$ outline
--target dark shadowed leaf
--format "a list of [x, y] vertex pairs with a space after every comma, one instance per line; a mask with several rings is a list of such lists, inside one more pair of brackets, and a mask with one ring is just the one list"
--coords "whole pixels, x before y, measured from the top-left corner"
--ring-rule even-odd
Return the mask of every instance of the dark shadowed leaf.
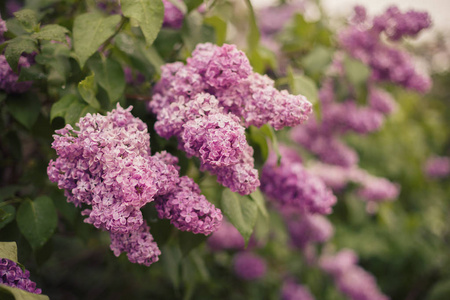
[[39, 101], [34, 95], [24, 94], [13, 98], [12, 97], [7, 99], [7, 106], [8, 110], [13, 117], [20, 123], [26, 127], [27, 129], [31, 129], [37, 119], [40, 112], [41, 105]]
[[41, 248], [48, 240], [52, 236], [57, 224], [57, 214], [52, 200], [49, 197], [43, 196], [37, 198], [33, 201], [28, 199], [23, 202], [19, 208], [17, 214], [17, 223], [21, 232], [30, 244], [34, 250]]
[[107, 58], [94, 57], [98, 59], [94, 59], [90, 60], [89, 65], [91, 69], [95, 74], [95, 79], [102, 88], [107, 92], [110, 102], [113, 103], [117, 101], [122, 95], [124, 91], [125, 87], [125, 80], [124, 73], [122, 67], [119, 63], [114, 60]]

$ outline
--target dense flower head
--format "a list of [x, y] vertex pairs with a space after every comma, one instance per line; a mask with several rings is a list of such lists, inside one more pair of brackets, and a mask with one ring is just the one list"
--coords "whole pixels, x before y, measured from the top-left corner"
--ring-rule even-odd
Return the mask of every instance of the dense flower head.
[[220, 227], [223, 217], [221, 211], [208, 201], [204, 196], [200, 194], [200, 190], [197, 184], [189, 177], [183, 176], [175, 189], [170, 193], [164, 197], [157, 197], [155, 201], [155, 206], [158, 212], [160, 218], [169, 219], [171, 223], [180, 230], [192, 232], [196, 234], [200, 234], [208, 235], [215, 231]]
[[159, 260], [159, 256], [161, 252], [149, 231], [150, 229], [147, 224], [143, 223], [137, 230], [126, 233], [110, 233], [111, 242], [110, 247], [116, 256], [118, 256], [123, 252], [127, 253], [127, 256], [130, 262], [149, 266], [153, 263]]
[[157, 116], [155, 131], [164, 138], [177, 137], [180, 148], [190, 156], [199, 157], [202, 171], [208, 171], [217, 176], [218, 182], [234, 191], [244, 195], [253, 192], [259, 185], [258, 174], [253, 165], [253, 151], [246, 141], [244, 128], [253, 125], [259, 127], [268, 123], [278, 130], [286, 126], [294, 126], [304, 122], [312, 111], [312, 106], [303, 95], [294, 96], [285, 91], [276, 90], [272, 79], [253, 72], [247, 57], [233, 45], [226, 44], [221, 47], [208, 43], [198, 45], [185, 65], [179, 62], [164, 65], [161, 69], [161, 79], [155, 86], [149, 107]]
[[355, 252], [348, 249], [344, 249], [334, 255], [328, 255], [322, 256], [319, 263], [321, 268], [332, 276], [338, 289], [353, 300], [385, 300], [390, 299], [379, 291], [374, 277], [366, 271], [357, 265], [358, 258]]
[[287, 279], [283, 284], [281, 292], [281, 299], [284, 300], [314, 300], [314, 298], [311, 294], [308, 288], [295, 282], [295, 281], [291, 279]]
[[450, 175], [450, 157], [440, 156], [432, 156], [427, 159], [427, 160], [424, 167], [424, 171], [426, 175], [430, 178], [441, 178]]
[[287, 220], [288, 229], [290, 236], [292, 244], [297, 247], [302, 249], [306, 247], [309, 243], [322, 243], [327, 241], [333, 234], [334, 230], [332, 224], [324, 216], [320, 215], [313, 215], [305, 214], [298, 217], [288, 217]]
[[[30, 89], [32, 85], [31, 81], [18, 82], [19, 75], [12, 70], [6, 59], [4, 55], [0, 55], [0, 90], [2, 90], [9, 94], [16, 93], [23, 93]], [[29, 61], [26, 57], [22, 56], [19, 59], [18, 67], [19, 73], [22, 68], [27, 68], [31, 65]]]
[[409, 11], [405, 13], [401, 13], [396, 7], [390, 7], [384, 14], [374, 17], [370, 25], [357, 23], [352, 25], [340, 32], [338, 38], [341, 45], [350, 55], [366, 64], [370, 66], [372, 73], [371, 79], [377, 82], [384, 81], [396, 83], [406, 88], [416, 90], [420, 92], [425, 92], [429, 90], [431, 86], [431, 79], [427, 76], [418, 73], [413, 64], [413, 60], [407, 52], [396, 47], [385, 43], [380, 36], [380, 32], [385, 32], [390, 39], [394, 41], [398, 40], [403, 36], [415, 36], [422, 30], [429, 27], [431, 23], [428, 13]]
[[397, 104], [391, 95], [387, 92], [381, 89], [373, 88], [372, 87], [369, 91], [369, 103], [370, 107], [381, 113], [385, 114], [389, 114], [396, 110], [397, 106]]
[[281, 209], [289, 209], [302, 213], [314, 213], [327, 214], [331, 213], [331, 206], [336, 203], [336, 198], [332, 193], [319, 178], [309, 173], [300, 162], [290, 160], [288, 156], [283, 156], [283, 147], [280, 150], [282, 156], [280, 165], [277, 165], [277, 160], [275, 155], [271, 153], [262, 170], [261, 179], [261, 190], [270, 198], [279, 205]]
[[382, 14], [373, 18], [373, 29], [379, 32], [384, 32], [390, 40], [396, 41], [406, 36], [415, 37], [421, 30], [431, 27], [431, 20], [430, 15], [426, 12], [421, 12], [412, 10], [402, 13], [397, 6], [391, 6]]
[[[105, 116], [88, 114], [77, 123], [78, 129], [74, 129], [69, 125], [58, 131], [52, 146], [56, 150], [58, 158], [49, 162], [48, 175], [51, 181], [58, 183], [58, 187], [65, 190], [68, 201], [85, 208], [81, 213], [87, 216], [85, 222], [92, 224], [96, 227], [110, 232], [112, 241], [111, 248], [117, 256], [122, 252], [127, 252], [130, 261], [148, 265], [155, 261], [160, 253], [149, 232], [140, 210], [144, 205], [158, 199], [158, 203], [165, 204], [166, 215], [178, 228], [196, 233], [208, 234], [217, 229], [222, 218], [221, 212], [206, 200], [195, 183], [186, 177], [179, 178], [178, 159], [164, 151], [151, 156], [150, 147], [150, 140], [146, 124], [131, 114], [131, 107], [125, 110], [117, 104], [117, 108]], [[139, 248], [146, 244], [147, 250]], [[198, 214], [194, 217], [189, 215], [194, 213]]]
[[0, 44], [4, 42], [5, 41], [4, 37], [4, 33], [7, 32], [8, 29], [7, 28], [6, 23], [2, 18], [0, 14]]
[[179, 29], [182, 27], [184, 18], [183, 12], [175, 5], [170, 1], [168, 0], [162, 0], [164, 7], [164, 14], [163, 27], [167, 27], [172, 28]]
[[245, 243], [244, 239], [237, 229], [230, 223], [224, 220], [221, 225], [217, 231], [216, 231], [208, 238], [207, 243], [210, 248], [215, 251], [222, 250], [243, 250], [245, 246]]
[[354, 166], [358, 163], [359, 158], [356, 152], [341, 141], [339, 140], [337, 136], [330, 134], [319, 127], [315, 120], [312, 120], [304, 126], [298, 126], [292, 129], [291, 134], [292, 140], [316, 155], [317, 155], [320, 160], [325, 163], [344, 167], [348, 168]]
[[30, 280], [30, 272], [27, 270], [22, 270], [21, 266], [11, 260], [4, 258], [0, 258], [0, 284], [12, 287], [21, 289], [31, 293], [41, 294], [41, 289], [36, 288], [36, 283]]
[[265, 260], [261, 257], [257, 255], [250, 252], [240, 252], [235, 255], [233, 261], [233, 266], [235, 274], [240, 278], [246, 280], [254, 280], [259, 279], [265, 276], [267, 267]]

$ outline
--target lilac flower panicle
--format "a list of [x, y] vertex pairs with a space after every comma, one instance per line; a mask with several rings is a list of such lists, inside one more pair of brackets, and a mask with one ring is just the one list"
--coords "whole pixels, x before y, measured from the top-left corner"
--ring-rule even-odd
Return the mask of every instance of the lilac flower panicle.
[[288, 279], [283, 284], [281, 292], [281, 299], [284, 300], [313, 300], [315, 299], [311, 294], [308, 288], [302, 285], [296, 283], [294, 280]]
[[37, 294], [41, 294], [41, 289], [36, 288], [36, 283], [30, 280], [30, 272], [27, 270], [23, 270], [18, 264], [11, 260], [4, 258], [0, 258], [0, 284], [24, 290], [28, 292]]
[[4, 34], [8, 30], [6, 25], [6, 21], [3, 20], [0, 14], [0, 44], [4, 42], [5, 41]]
[[208, 201], [204, 196], [200, 194], [200, 190], [197, 184], [190, 177], [182, 176], [174, 191], [164, 197], [156, 197], [155, 206], [158, 212], [160, 218], [169, 219], [174, 226], [183, 231], [189, 231], [198, 234], [208, 235], [215, 231], [220, 227], [223, 217], [221, 211]]
[[422, 30], [428, 28], [431, 24], [430, 18], [428, 14], [414, 11], [409, 11], [405, 13], [401, 13], [397, 7], [390, 7], [386, 12], [373, 18], [370, 25], [357, 23], [352, 25], [340, 32], [338, 39], [341, 45], [350, 55], [368, 65], [369, 65], [372, 71], [371, 79], [376, 82], [385, 81], [396, 83], [406, 88], [415, 90], [421, 92], [425, 92], [429, 90], [431, 86], [431, 81], [429, 77], [421, 74], [416, 71], [412, 59], [408, 53], [396, 47], [384, 43], [380, 35], [383, 31], [392, 41], [396, 41], [405, 36], [415, 36]]
[[235, 255], [233, 261], [233, 266], [235, 274], [240, 278], [246, 280], [254, 280], [259, 279], [265, 276], [267, 268], [265, 260], [261, 257], [255, 254], [248, 252], [240, 252]]
[[[7, 94], [19, 93], [23, 93], [30, 89], [32, 85], [31, 81], [18, 82], [19, 75], [12, 70], [7, 61], [4, 55], [0, 55], [0, 90], [4, 90]], [[30, 64], [27, 58], [22, 55], [19, 59], [18, 68], [19, 66], [19, 73], [22, 68], [29, 68]]]
[[389, 114], [396, 110], [397, 108], [397, 104], [390, 94], [384, 90], [373, 88], [372, 87], [369, 91], [369, 105], [374, 109], [384, 114]]
[[430, 156], [425, 163], [424, 168], [425, 175], [430, 178], [440, 178], [447, 177], [450, 173], [450, 157], [442, 156]]
[[149, 231], [150, 227], [146, 224], [144, 222], [138, 230], [125, 233], [110, 233], [111, 241], [110, 249], [114, 252], [115, 256], [119, 256], [123, 252], [127, 253], [127, 256], [130, 262], [149, 266], [153, 263], [158, 261], [161, 252]]
[[344, 249], [334, 255], [326, 255], [321, 257], [319, 264], [322, 269], [333, 277], [336, 285], [339, 290], [353, 300], [385, 300], [390, 299], [379, 291], [374, 277], [366, 271], [357, 265], [358, 258], [355, 252], [348, 249]]
[[245, 243], [244, 239], [237, 229], [230, 223], [226, 221], [223, 221], [221, 226], [208, 238], [207, 243], [210, 248], [215, 251], [222, 250], [229, 250], [227, 249], [236, 250], [243, 250], [245, 247]]
[[257, 17], [259, 27], [262, 35], [265, 36], [270, 36], [275, 34], [284, 28], [288, 20], [292, 18], [296, 13], [302, 13], [305, 8], [305, 3], [301, 1], [296, 0], [296, 1], [287, 2], [281, 5], [277, 6], [272, 6], [266, 7], [257, 11]]
[[286, 91], [277, 91], [271, 79], [253, 72], [247, 57], [233, 45], [224, 45], [220, 47], [209, 43], [197, 45], [186, 65], [179, 62], [162, 66], [161, 79], [154, 87], [152, 100], [148, 106], [157, 116], [155, 131], [164, 138], [177, 137], [180, 148], [186, 152], [188, 156], [194, 156], [200, 158], [202, 171], [208, 171], [217, 176], [218, 182], [243, 195], [253, 192], [259, 185], [258, 174], [252, 157], [253, 151], [246, 141], [244, 128], [253, 125], [259, 127], [268, 123], [278, 130], [286, 126], [293, 126], [305, 122], [312, 111], [312, 104], [304, 97], [291, 95]]
[[400, 192], [400, 187], [396, 184], [391, 182], [387, 179], [379, 177], [374, 176], [362, 170], [353, 172], [353, 176], [352, 180], [357, 183], [361, 184], [361, 187], [357, 191], [358, 196], [359, 196], [367, 201], [374, 201], [378, 202], [391, 200], [395, 200], [398, 196]]
[[336, 202], [336, 198], [333, 194], [318, 177], [311, 174], [304, 168], [302, 164], [297, 161], [292, 161], [283, 156], [283, 148], [280, 148], [282, 158], [279, 167], [277, 164], [275, 155], [271, 153], [262, 170], [261, 179], [261, 190], [282, 208], [291, 209], [301, 213], [314, 213], [327, 214], [331, 213], [331, 208]]
[[164, 14], [163, 27], [167, 27], [176, 29], [180, 29], [181, 28], [183, 24], [184, 18], [183, 12], [176, 6], [174, 4], [167, 0], [162, 0], [164, 7]]
[[292, 244], [297, 247], [302, 249], [306, 247], [308, 244], [317, 242], [322, 243], [328, 240], [333, 234], [334, 230], [332, 224], [324, 217], [320, 215], [303, 215], [298, 218], [288, 218], [287, 225]]

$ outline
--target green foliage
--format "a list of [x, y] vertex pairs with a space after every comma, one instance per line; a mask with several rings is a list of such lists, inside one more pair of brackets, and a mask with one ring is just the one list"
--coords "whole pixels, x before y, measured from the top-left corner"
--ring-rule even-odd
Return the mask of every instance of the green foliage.
[[79, 61], [80, 67], [83, 68], [88, 58], [94, 54], [100, 46], [110, 38], [114, 34], [121, 19], [120, 15], [114, 15], [106, 17], [98, 13], [88, 13], [77, 16], [75, 19], [73, 26], [73, 39], [74, 49]]
[[224, 189], [221, 200], [221, 208], [224, 214], [242, 235], [247, 244], [255, 226], [258, 213], [258, 204], [256, 204], [254, 200], [248, 197], [237, 194], [228, 189]]
[[141, 29], [146, 41], [148, 47], [150, 46], [156, 38], [158, 33], [161, 28], [163, 22], [164, 12], [164, 6], [161, 0], [154, 0], [150, 1], [144, 0], [122, 0], [121, 3], [121, 8], [124, 16], [131, 18], [137, 22]]
[[[95, 81], [107, 92], [110, 102], [111, 103], [115, 103], [122, 95], [125, 89], [125, 79], [123, 71], [121, 65], [116, 61], [112, 59], [102, 57], [99, 59], [91, 60], [89, 64], [90, 68], [94, 72], [95, 76]], [[95, 96], [95, 89], [89, 89], [94, 92], [94, 98]], [[89, 102], [95, 109], [100, 107], [96, 107]], [[91, 82], [90, 85], [94, 85]]]
[[8, 111], [17, 121], [30, 130], [33, 126], [37, 120], [40, 112], [41, 104], [38, 99], [30, 95], [25, 95], [18, 97], [12, 98], [8, 98], [6, 102]]
[[17, 223], [21, 232], [25, 237], [32, 247], [34, 249], [39, 249], [45, 244], [52, 235], [57, 225], [57, 214], [53, 203], [51, 199], [45, 196], [41, 196], [32, 201], [28, 199], [23, 201], [18, 210], [17, 215]]

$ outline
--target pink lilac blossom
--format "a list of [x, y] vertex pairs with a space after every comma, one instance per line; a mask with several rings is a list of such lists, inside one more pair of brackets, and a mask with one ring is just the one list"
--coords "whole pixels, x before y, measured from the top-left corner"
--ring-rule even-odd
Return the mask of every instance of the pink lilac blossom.
[[31, 293], [41, 294], [41, 289], [36, 288], [36, 283], [30, 280], [30, 272], [27, 270], [22, 270], [21, 266], [11, 260], [4, 258], [0, 258], [0, 284], [12, 287], [21, 289]]
[[428, 14], [411, 11], [404, 14], [400, 13], [396, 7], [390, 7], [384, 14], [377, 16], [373, 19], [371, 24], [354, 24], [345, 29], [339, 34], [338, 38], [341, 45], [350, 55], [368, 65], [369, 65], [372, 71], [371, 79], [377, 82], [384, 81], [392, 82], [420, 92], [425, 92], [429, 90], [431, 86], [431, 79], [427, 76], [420, 74], [415, 70], [412, 59], [408, 53], [393, 46], [387, 44], [381, 39], [380, 32], [385, 32], [391, 40], [395, 41], [406, 35], [411, 36], [415, 36], [420, 31], [427, 28], [431, 25]]
[[259, 279], [265, 276], [267, 269], [265, 260], [261, 257], [255, 254], [248, 252], [240, 252], [235, 255], [233, 261], [233, 266], [236, 276], [242, 279], [247, 280], [254, 280]]
[[281, 292], [281, 299], [284, 300], [313, 300], [315, 299], [311, 294], [308, 288], [302, 285], [298, 284], [293, 280], [291, 279], [287, 279], [283, 284]]
[[161, 218], [169, 219], [171, 223], [180, 230], [185, 231], [189, 231], [198, 234], [208, 235], [218, 230], [221, 224], [223, 217], [221, 211], [208, 201], [204, 196], [200, 194], [200, 190], [197, 184], [189, 177], [183, 176], [175, 189], [170, 193], [164, 197], [157, 197], [155, 200], [155, 206], [158, 212], [158, 216]]
[[280, 209], [288, 209], [302, 213], [314, 213], [327, 214], [331, 213], [331, 208], [336, 202], [336, 198], [332, 193], [319, 178], [309, 173], [300, 162], [291, 160], [287, 157], [283, 156], [283, 148], [280, 148], [281, 158], [280, 165], [277, 165], [277, 160], [275, 155], [271, 153], [262, 170], [261, 179], [261, 190], [271, 199], [280, 206]]
[[267, 77], [254, 73], [246, 56], [233, 45], [226, 44], [221, 47], [208, 43], [198, 45], [185, 65], [179, 62], [163, 65], [161, 79], [155, 86], [152, 100], [148, 106], [157, 116], [155, 130], [161, 136], [167, 138], [174, 136], [178, 137], [179, 145], [188, 155], [200, 158], [202, 171], [208, 171], [217, 176], [219, 182], [233, 191], [245, 194], [253, 192], [259, 184], [257, 171], [253, 166], [252, 149], [246, 142], [244, 128], [253, 125], [259, 127], [267, 123], [271, 124], [275, 129], [297, 125], [305, 121], [312, 110], [312, 105], [301, 95], [295, 96], [275, 89], [273, 81]]
[[[32, 85], [31, 81], [18, 82], [19, 75], [12, 70], [7, 61], [4, 55], [0, 55], [0, 90], [2, 90], [9, 94], [18, 93], [23, 93], [30, 89]], [[27, 68], [31, 65], [29, 61], [26, 57], [22, 56], [19, 59], [19, 73], [22, 68]]]
[[4, 33], [7, 32], [7, 28], [6, 23], [2, 18], [0, 14], [0, 44], [4, 42], [5, 41], [4, 37]]
[[179, 29], [182, 27], [184, 18], [183, 12], [176, 6], [171, 2], [167, 0], [162, 0], [164, 7], [164, 14], [163, 27], [173, 28], [175, 29]]
[[286, 218], [289, 233], [291, 240], [292, 245], [301, 249], [304, 249], [308, 244], [315, 243], [321, 243], [325, 242], [333, 235], [334, 231], [332, 224], [325, 217], [321, 215], [314, 215], [304, 214], [296, 217], [291, 216]]
[[149, 266], [158, 260], [161, 252], [149, 231], [150, 229], [147, 224], [143, 223], [138, 230], [133, 231], [126, 233], [110, 233], [111, 241], [110, 248], [117, 257], [123, 252], [127, 253], [127, 256], [130, 262]]
[[220, 227], [208, 238], [207, 243], [210, 249], [214, 251], [225, 250], [243, 250], [245, 247], [245, 242], [242, 236], [239, 232], [230, 222], [224, 221]]
[[372, 87], [369, 90], [369, 103], [370, 107], [381, 113], [385, 114], [389, 114], [393, 112], [397, 109], [397, 104], [390, 94], [384, 90]]
[[321, 257], [319, 264], [322, 269], [333, 277], [336, 285], [339, 290], [353, 300], [387, 300], [389, 298], [381, 293], [378, 288], [374, 277], [366, 271], [357, 265], [358, 257], [352, 250], [344, 249], [334, 255], [327, 255]]
[[450, 175], [450, 157], [440, 156], [433, 156], [428, 158], [426, 162], [424, 167], [424, 171], [427, 177], [432, 178], [442, 178], [447, 176]]
[[378, 32], [384, 32], [390, 40], [397, 41], [403, 37], [407, 36], [414, 37], [422, 30], [430, 27], [432, 23], [430, 16], [427, 12], [421, 12], [412, 10], [402, 13], [397, 6], [392, 6], [388, 8], [384, 14], [377, 16], [373, 19], [373, 29]]
[[[179, 177], [177, 159], [165, 151], [150, 157], [150, 140], [146, 124], [131, 115], [131, 107], [125, 110], [117, 104], [117, 108], [105, 116], [88, 114], [77, 123], [79, 130], [75, 130], [69, 125], [57, 131], [52, 146], [56, 151], [59, 158], [50, 161], [47, 171], [50, 180], [58, 183], [58, 187], [64, 190], [68, 200], [77, 206], [90, 207], [83, 210], [82, 214], [87, 216], [85, 222], [92, 224], [96, 227], [110, 232], [112, 240], [112, 249], [116, 254], [125, 251], [131, 261], [148, 265], [156, 260], [159, 252], [146, 226], [140, 209], [157, 198], [160, 202], [177, 197], [183, 200], [185, 205], [172, 208], [171, 213], [187, 218], [185, 214], [192, 212], [193, 206], [199, 214], [198, 222], [183, 225], [181, 229], [208, 234], [219, 226], [222, 217], [221, 212], [200, 195], [200, 191], [193, 181]], [[149, 247], [148, 251], [140, 247]]]

